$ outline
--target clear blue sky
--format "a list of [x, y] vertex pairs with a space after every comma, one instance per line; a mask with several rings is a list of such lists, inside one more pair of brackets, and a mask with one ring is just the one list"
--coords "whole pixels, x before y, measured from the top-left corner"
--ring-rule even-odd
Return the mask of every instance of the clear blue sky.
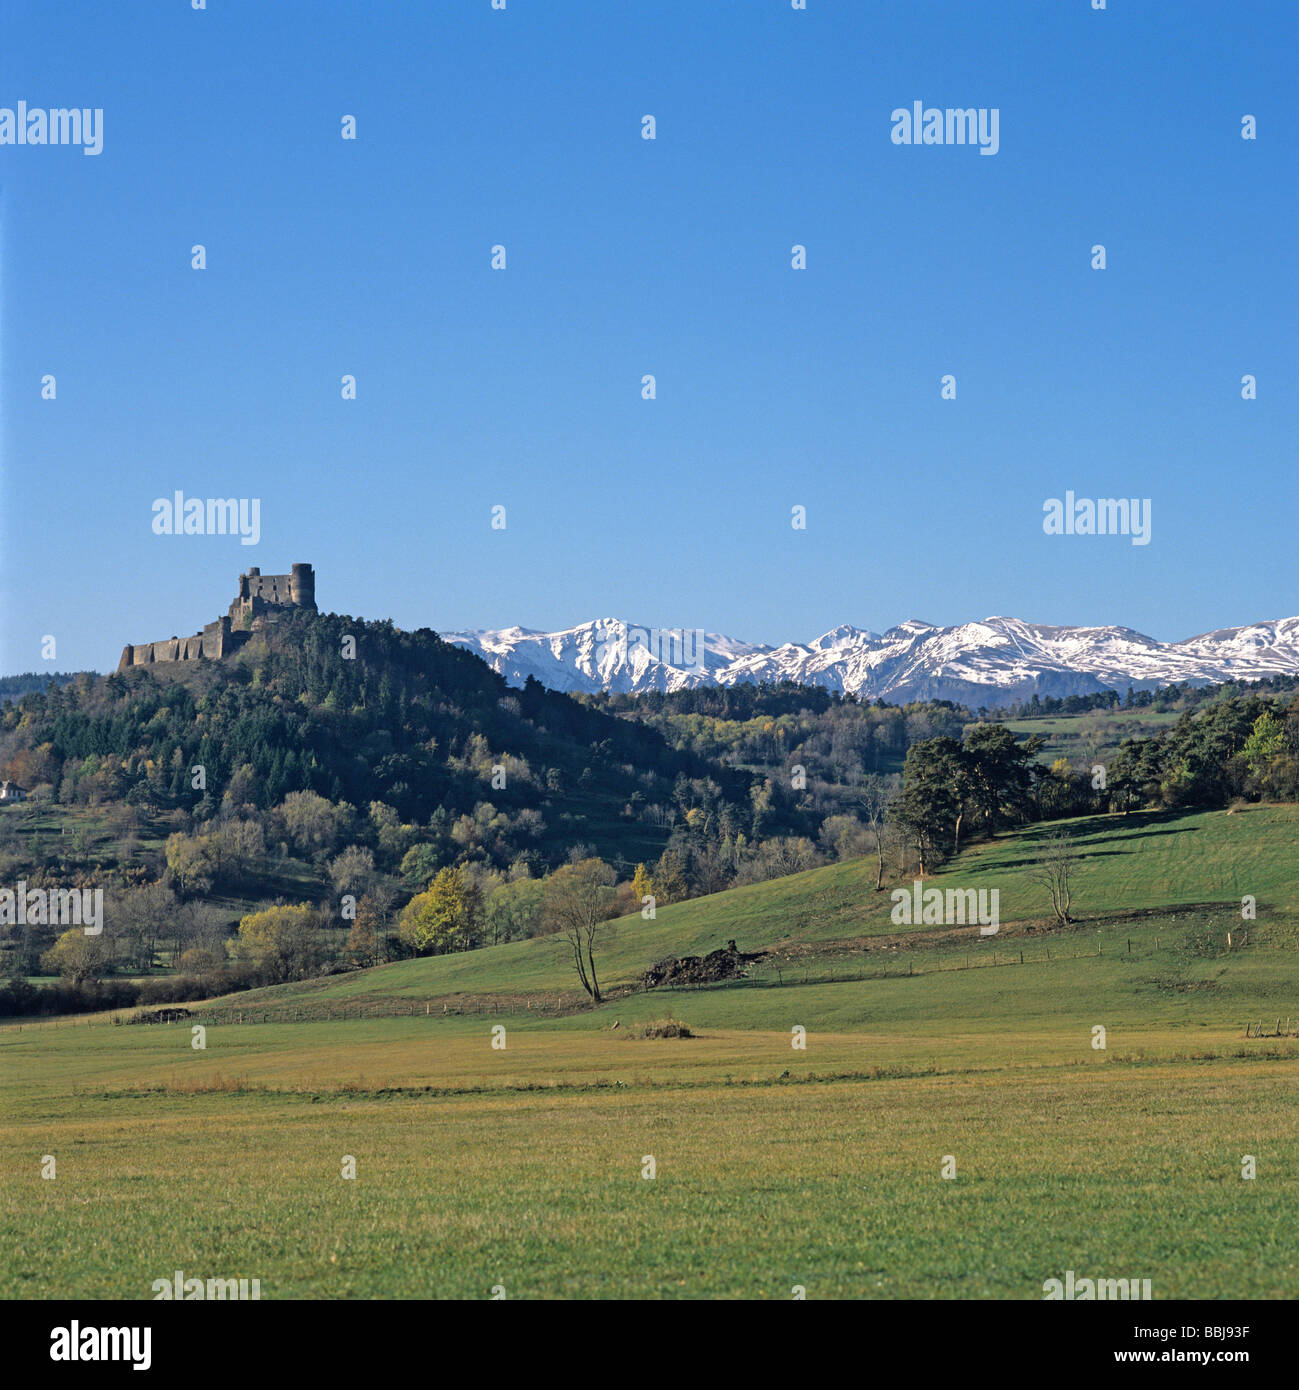
[[[240, 569], [314, 562], [321, 607], [415, 627], [568, 626], [596, 615], [719, 630], [752, 640], [807, 639], [843, 621], [880, 630], [911, 616], [945, 624], [1001, 613], [1052, 623], [1124, 623], [1162, 639], [1299, 611], [1295, 575], [1299, 382], [1297, 189], [1299, 5], [1290, 0], [1114, 0], [1100, 13], [1086, 0], [812, 0], [798, 13], [784, 0], [507, 0], [425, 0], [422, 4], [159, 0], [155, 3], [3, 5], [0, 105], [103, 107], [104, 152], [0, 145], [0, 371], [4, 536], [0, 671], [114, 666], [123, 643], [193, 632], [227, 607]], [[1153, 542], [1043, 535], [1042, 503], [1064, 493], [1151, 498]], [[1000, 151], [893, 145], [890, 113], [913, 102], [1000, 110]], [[261, 539], [155, 536], [151, 503], [174, 492], [261, 499]], [[789, 269], [793, 244], [808, 246], [808, 270]], [[42, 635], [57, 636], [57, 662], [40, 661]], [[507, 246], [508, 270], [489, 268], [492, 244]], [[340, 400], [342, 374], [356, 374], [358, 399]], [[1240, 400], [1244, 373], [1257, 375], [1258, 400]], [[658, 400], [641, 400], [642, 374], [657, 376]], [[342, 115], [357, 116], [358, 140], [340, 139]], [[208, 269], [190, 269], [192, 244], [207, 246]], [[951, 372], [958, 399], [940, 401], [939, 377]], [[40, 400], [43, 374], [57, 376], [57, 400]], [[1240, 139], [1242, 115], [1257, 117], [1258, 140]], [[1109, 269], [1089, 267], [1096, 242], [1107, 246]], [[507, 529], [490, 529], [492, 505], [507, 507]]]

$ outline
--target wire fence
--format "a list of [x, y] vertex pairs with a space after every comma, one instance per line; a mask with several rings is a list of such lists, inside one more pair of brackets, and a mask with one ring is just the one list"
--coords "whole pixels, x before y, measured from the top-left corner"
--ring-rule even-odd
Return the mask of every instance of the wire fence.
[[[562, 993], [414, 999], [388, 997], [324, 1002], [265, 1003], [242, 1008], [238, 1003], [150, 1008], [146, 1006], [93, 1015], [13, 1019], [5, 1025], [20, 1032], [25, 1029], [138, 1025], [154, 1027], [340, 1022], [395, 1019], [499, 1016], [557, 1018], [590, 1011], [596, 1007], [587, 996]], [[1117, 948], [1099, 941], [1094, 950], [1064, 951], [1043, 942], [1022, 947], [981, 945], [955, 959], [904, 959], [902, 953], [873, 967], [847, 961], [829, 964], [778, 957], [771, 954], [753, 964], [745, 975], [711, 981], [665, 982], [650, 988], [641, 983], [618, 985], [606, 991], [602, 1002], [608, 1003], [646, 993], [698, 993], [721, 989], [770, 989], [797, 986], [909, 979], [945, 973], [1119, 959], [1134, 961], [1154, 957], [1161, 947], [1157, 936], [1148, 949], [1135, 949], [1132, 937]], [[1248, 1039], [1299, 1037], [1299, 1015], [1243, 1023], [1243, 1036]], [[1247, 937], [1215, 955], [1229, 955], [1250, 945]]]

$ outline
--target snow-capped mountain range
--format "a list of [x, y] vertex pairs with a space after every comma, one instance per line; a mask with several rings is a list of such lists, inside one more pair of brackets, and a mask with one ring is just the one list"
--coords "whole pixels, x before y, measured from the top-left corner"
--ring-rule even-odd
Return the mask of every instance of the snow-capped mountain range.
[[598, 619], [564, 631], [544, 632], [517, 627], [443, 634], [444, 639], [474, 651], [515, 686], [531, 675], [553, 690], [634, 692], [787, 680], [896, 703], [914, 699], [948, 699], [974, 707], [1007, 705], [1016, 699], [1155, 687], [1186, 681], [1199, 684], [1299, 673], [1299, 616], [1210, 632], [1178, 642], [1162, 643], [1126, 627], [1056, 627], [1001, 616], [946, 628], [911, 619], [880, 634], [844, 625], [806, 643], [756, 644], [698, 630], [641, 628], [616, 618]]

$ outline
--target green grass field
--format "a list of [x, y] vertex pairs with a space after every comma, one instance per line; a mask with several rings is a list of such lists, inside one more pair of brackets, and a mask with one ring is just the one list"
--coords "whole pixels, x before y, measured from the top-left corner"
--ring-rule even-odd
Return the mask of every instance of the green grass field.
[[[1041, 1298], [1043, 1280], [1065, 1273], [1152, 1279], [1154, 1297], [1291, 1297], [1298, 1263], [1291, 1236], [1299, 1209], [1299, 1036], [1244, 1037], [1247, 1022], [1299, 1030], [1297, 808], [1260, 806], [1240, 813], [1102, 818], [1078, 824], [1089, 857], [1078, 875], [1076, 928], [1051, 931], [1023, 869], [1035, 829], [971, 850], [933, 882], [1000, 887], [1003, 934], [992, 943], [895, 928], [868, 862], [849, 863], [660, 910], [656, 922], [622, 922], [607, 954], [606, 981], [625, 984], [658, 955], [738, 944], [779, 948], [782, 964], [729, 986], [629, 994], [580, 1009], [554, 941], [538, 940], [237, 996], [205, 1008], [206, 1049], [193, 1050], [189, 1025], [115, 1026], [108, 1018], [0, 1025], [0, 1219], [7, 1235], [0, 1290], [5, 1297], [142, 1297], [171, 1274], [260, 1278], [263, 1298], [322, 1297], [513, 1297], [789, 1298], [800, 1284], [810, 1297]], [[672, 1012], [696, 1037], [644, 1041], [636, 1025]], [[1242, 895], [1258, 898], [1258, 921], [1241, 923]], [[55, 1156], [56, 1178], [41, 1178], [43, 1156]]]
[[1004, 720], [1005, 726], [1021, 737], [1037, 735], [1045, 741], [1038, 760], [1049, 763], [1057, 758], [1066, 758], [1074, 762], [1111, 759], [1125, 738], [1148, 738], [1170, 728], [1180, 716], [1180, 712], [1145, 709], [1121, 710], [1092, 711], [1079, 714]]
[[[1293, 807], [1256, 807], [1231, 815], [1221, 812], [1175, 817], [1162, 813], [1104, 816], [1072, 823], [1085, 856], [1076, 876], [1075, 912], [1082, 917], [1108, 919], [1206, 904], [1218, 905], [1208, 916], [1222, 924], [1222, 936], [1240, 920], [1240, 901], [1247, 894], [1257, 899], [1261, 927], [1281, 933], [1299, 923], [1299, 854], [1294, 850], [1299, 817]], [[650, 963], [667, 954], [703, 954], [734, 938], [743, 950], [779, 946], [801, 979], [804, 957], [836, 956], [842, 967], [876, 968], [877, 957], [861, 950], [863, 941], [897, 936], [889, 892], [874, 893], [875, 863], [864, 858], [662, 908], [652, 923], [633, 916], [618, 923], [598, 963], [604, 985], [631, 984]], [[270, 1006], [319, 1009], [372, 999], [422, 1001], [496, 995], [579, 1000], [572, 969], [559, 942], [541, 938], [453, 956], [425, 958], [314, 982], [238, 996], [228, 1004], [233, 1010]], [[1032, 828], [967, 851], [932, 883], [998, 891], [1003, 929], [1030, 953], [1037, 950], [1050, 914], [1043, 892], [1028, 879], [1027, 864], [1044, 831]], [[1062, 952], [1085, 949], [1071, 935]]]

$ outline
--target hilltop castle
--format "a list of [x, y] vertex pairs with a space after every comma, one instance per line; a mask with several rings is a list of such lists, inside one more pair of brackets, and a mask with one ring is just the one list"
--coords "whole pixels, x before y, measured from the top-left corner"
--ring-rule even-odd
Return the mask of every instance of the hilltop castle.
[[314, 570], [310, 564], [294, 563], [288, 575], [263, 575], [255, 566], [239, 576], [237, 594], [226, 615], [204, 626], [201, 632], [183, 639], [177, 637], [124, 647], [118, 670], [164, 662], [192, 661], [200, 658], [218, 659], [231, 654], [245, 644], [251, 636], [288, 609], [301, 608], [316, 611]]

